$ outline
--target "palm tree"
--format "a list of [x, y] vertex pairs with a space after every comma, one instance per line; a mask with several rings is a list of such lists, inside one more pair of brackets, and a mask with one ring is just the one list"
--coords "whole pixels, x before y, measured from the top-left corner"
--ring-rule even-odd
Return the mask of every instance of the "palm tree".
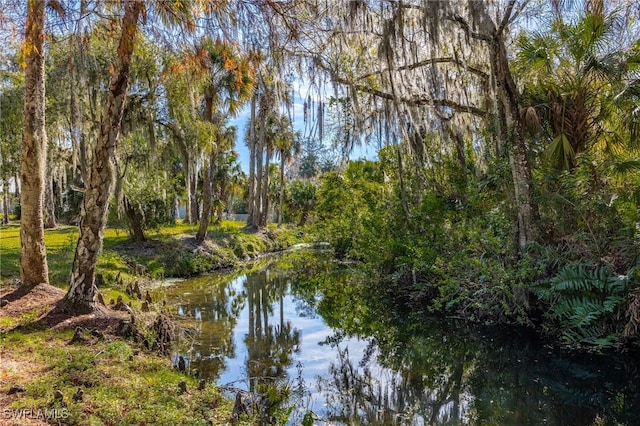
[[551, 26], [551, 32], [544, 34], [538, 33], [531, 37], [524, 35], [519, 38], [519, 51], [516, 63], [528, 83], [524, 96], [528, 104], [523, 110], [522, 115], [525, 121], [534, 127], [541, 123], [549, 141], [545, 151], [546, 157], [559, 169], [573, 170], [576, 166], [576, 156], [594, 147], [598, 141], [608, 142], [613, 134], [606, 124], [612, 116], [615, 107], [612, 96], [614, 89], [621, 80], [624, 67], [623, 53], [620, 45], [616, 43], [616, 32], [618, 17], [615, 13], [605, 14], [602, 8], [588, 10], [576, 23], [565, 23], [560, 15]]
[[201, 47], [205, 53], [202, 57], [201, 65], [208, 73], [210, 81], [205, 90], [204, 100], [205, 104], [204, 117], [206, 121], [213, 124], [217, 129], [217, 140], [210, 146], [210, 157], [205, 168], [205, 177], [203, 195], [203, 209], [199, 229], [196, 235], [196, 240], [201, 241], [205, 239], [211, 217], [212, 197], [212, 182], [217, 162], [217, 156], [233, 143], [236, 131], [234, 127], [226, 128], [223, 123], [227, 115], [235, 115], [239, 109], [251, 96], [253, 88], [253, 71], [249, 58], [241, 58], [231, 45], [218, 41], [204, 40]]
[[274, 118], [271, 129], [273, 133], [273, 144], [279, 155], [280, 159], [280, 187], [279, 202], [278, 227], [280, 227], [283, 219], [283, 212], [285, 189], [285, 165], [291, 162], [294, 157], [300, 154], [301, 150], [301, 145], [299, 135], [293, 131], [291, 122], [288, 116], [282, 115], [279, 117]]
[[238, 194], [242, 194], [246, 183], [246, 176], [241, 169], [240, 165], [237, 161], [238, 155], [234, 150], [230, 150], [218, 156], [217, 172], [214, 180], [216, 183], [216, 193], [217, 203], [215, 203], [216, 217], [216, 222], [221, 222], [222, 218], [223, 208], [231, 206], [234, 196]]

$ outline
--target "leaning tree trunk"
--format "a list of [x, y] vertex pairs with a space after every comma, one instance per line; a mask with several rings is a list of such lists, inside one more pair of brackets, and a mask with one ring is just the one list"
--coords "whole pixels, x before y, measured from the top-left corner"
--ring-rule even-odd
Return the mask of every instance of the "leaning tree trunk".
[[23, 130], [23, 136], [21, 152], [21, 169], [20, 176], [22, 185], [21, 196], [21, 222], [20, 230], [21, 252], [21, 277], [23, 286], [32, 287], [42, 283], [48, 284], [48, 268], [44, 238], [43, 206], [47, 140], [45, 122], [45, 75], [44, 48], [45, 2], [37, 0], [29, 0], [27, 10], [25, 49], [26, 55]]
[[110, 84], [107, 101], [102, 120], [81, 210], [80, 235], [75, 254], [69, 291], [65, 297], [65, 302], [68, 308], [75, 313], [90, 312], [100, 309], [95, 278], [97, 259], [102, 247], [103, 234], [114, 180], [116, 148], [119, 140], [121, 124], [129, 82], [131, 61], [138, 25], [138, 19], [144, 7], [144, 3], [136, 1], [125, 2], [125, 11], [122, 23], [122, 31], [119, 42], [116, 61]]

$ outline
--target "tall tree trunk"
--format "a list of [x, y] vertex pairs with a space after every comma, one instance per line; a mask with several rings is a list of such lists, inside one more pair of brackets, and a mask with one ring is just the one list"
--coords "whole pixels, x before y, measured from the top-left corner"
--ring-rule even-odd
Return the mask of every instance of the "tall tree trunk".
[[2, 224], [5, 225], [9, 223], [9, 191], [8, 180], [4, 179], [2, 184], [3, 194], [2, 207], [3, 215]]
[[20, 173], [18, 172], [17, 171], [14, 178], [15, 186], [14, 191], [14, 195], [16, 199], [20, 199], [21, 197], [21, 186]]
[[526, 154], [526, 147], [524, 131], [520, 115], [519, 93], [509, 67], [508, 56], [503, 33], [511, 18], [514, 10], [515, 0], [510, 0], [505, 8], [505, 14], [500, 21], [499, 26], [495, 24], [486, 6], [480, 2], [470, 4], [481, 17], [476, 23], [480, 31], [489, 36], [482, 39], [488, 43], [491, 72], [494, 79], [497, 100], [500, 140], [508, 142], [509, 161], [512, 173], [515, 203], [518, 226], [518, 241], [520, 248], [524, 249], [528, 242], [536, 240], [539, 234], [538, 225], [538, 207], [533, 194], [533, 179], [529, 163]]
[[261, 207], [260, 224], [259, 222], [260, 227], [266, 227], [268, 222], [269, 208], [268, 188], [269, 184], [269, 172], [271, 156], [272, 155], [270, 147], [266, 147], [266, 151], [265, 164], [263, 170], [263, 181], [261, 193]]
[[190, 202], [191, 206], [191, 217], [190, 223], [194, 224], [198, 223], [200, 215], [199, 208], [199, 202], [197, 194], [198, 190], [198, 182], [199, 178], [198, 173], [197, 166], [194, 161], [192, 169], [191, 184], [190, 196], [191, 196]]
[[[71, 137], [74, 153], [74, 158], [78, 157], [79, 174], [82, 182], [86, 185], [86, 181], [88, 180], [87, 161], [87, 150], [85, 137], [83, 129], [83, 115], [81, 111], [80, 102], [77, 94], [78, 88], [76, 84], [70, 84], [70, 105]], [[78, 78], [78, 74], [74, 66], [72, 64], [70, 74], [71, 80], [74, 82], [82, 80]]]
[[279, 228], [282, 224], [283, 216], [284, 195], [285, 189], [284, 174], [285, 156], [284, 152], [279, 153], [281, 157], [280, 172], [280, 194], [279, 207], [278, 222], [277, 224]]
[[257, 143], [256, 152], [256, 188], [255, 201], [256, 209], [254, 212], [254, 223], [256, 228], [261, 227], [263, 202], [263, 176], [264, 146], [265, 134], [264, 123], [260, 122], [260, 132]]
[[257, 225], [255, 217], [257, 209], [257, 205], [256, 201], [257, 197], [256, 178], [256, 150], [255, 127], [257, 95], [254, 94], [251, 101], [251, 111], [249, 127], [250, 162], [249, 169], [249, 188], [248, 211], [247, 226], [250, 227], [255, 228]]
[[21, 252], [21, 277], [23, 286], [32, 287], [42, 283], [48, 284], [48, 268], [44, 238], [43, 208], [44, 184], [46, 165], [47, 140], [45, 122], [45, 75], [44, 48], [45, 2], [38, 0], [28, 0], [27, 11], [25, 49], [26, 55], [23, 130], [21, 169], [20, 176], [22, 185], [21, 196], [21, 225], [20, 230]]
[[196, 234], [196, 241], [202, 241], [206, 238], [208, 227], [211, 221], [212, 201], [212, 188], [213, 178], [215, 174], [216, 160], [216, 149], [212, 147], [212, 151], [208, 163], [204, 165], [205, 173], [204, 186], [203, 190], [202, 209], [199, 228]]
[[185, 214], [184, 223], [191, 223], [191, 216], [192, 218], [191, 209], [191, 180], [190, 167], [186, 161], [184, 170], [185, 180], [185, 188], [186, 192], [185, 203]]
[[184, 132], [180, 126], [170, 126], [176, 140], [177, 140], [180, 153], [184, 168], [183, 172], [185, 180], [185, 190], [186, 196], [184, 201], [185, 207], [185, 212], [184, 223], [191, 223], [192, 214], [191, 209], [191, 157], [185, 138]]
[[[196, 234], [196, 240], [202, 242], [206, 238], [207, 232], [211, 219], [213, 191], [212, 190], [212, 185], [217, 159], [217, 148], [215, 140], [211, 147], [211, 152], [207, 163], [205, 160], [204, 171], [203, 194], [202, 205], [202, 211], [199, 228]], [[205, 90], [205, 104], [203, 117], [207, 122], [215, 124], [213, 116], [213, 106], [214, 108], [213, 97], [214, 93], [212, 87], [208, 86]]]
[[539, 234], [538, 227], [538, 207], [533, 195], [533, 179], [529, 163], [526, 154], [526, 146], [524, 133], [519, 111], [519, 104], [517, 88], [509, 69], [506, 48], [502, 37], [496, 33], [490, 47], [492, 66], [496, 80], [498, 99], [503, 106], [505, 123], [501, 126], [502, 140], [510, 141], [509, 154], [509, 161], [513, 178], [515, 202], [518, 224], [518, 240], [520, 248], [524, 249], [528, 242], [536, 240]]
[[53, 229], [57, 226], [55, 214], [55, 205], [54, 184], [54, 180], [52, 174], [50, 170], [50, 174], [47, 178], [47, 189], [45, 192], [45, 228], [49, 229]]
[[[88, 180], [87, 155], [87, 149], [84, 128], [84, 111], [82, 100], [79, 99], [79, 93], [85, 91], [86, 85], [84, 68], [85, 60], [85, 46], [83, 45], [84, 31], [83, 21], [87, 11], [87, 0], [80, 0], [80, 17], [77, 21], [77, 27], [75, 33], [75, 37], [70, 37], [70, 51], [72, 56], [69, 60], [69, 64], [70, 80], [74, 83], [70, 85], [70, 134], [73, 147], [73, 158], [78, 160], [78, 170], [74, 166], [73, 174], [76, 178], [78, 173], [85, 187]], [[77, 54], [77, 60], [74, 58]]]
[[76, 249], [69, 291], [64, 298], [68, 308], [75, 313], [92, 312], [100, 309], [95, 282], [95, 273], [98, 256], [102, 248], [103, 236], [112, 189], [114, 182], [116, 148], [119, 140], [123, 112], [129, 84], [131, 61], [138, 25], [138, 20], [145, 4], [137, 1], [124, 2], [125, 13], [122, 22], [122, 29], [108, 95], [93, 158], [89, 180], [87, 184], [82, 205], [80, 225], [80, 236]]

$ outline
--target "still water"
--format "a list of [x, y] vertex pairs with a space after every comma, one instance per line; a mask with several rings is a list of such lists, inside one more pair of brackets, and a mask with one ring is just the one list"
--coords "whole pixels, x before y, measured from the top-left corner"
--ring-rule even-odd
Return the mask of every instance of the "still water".
[[290, 424], [299, 424], [305, 413], [314, 412], [316, 424], [391, 425], [640, 425], [640, 363], [635, 356], [580, 356], [544, 347], [536, 338], [518, 330], [483, 330], [448, 321], [393, 311], [385, 306], [363, 274], [332, 261], [328, 255], [316, 252], [298, 251], [265, 261], [249, 270], [215, 274], [181, 282], [166, 289], [185, 326], [198, 330], [182, 351], [189, 369], [228, 388], [254, 390], [262, 383], [287, 384], [294, 395]]

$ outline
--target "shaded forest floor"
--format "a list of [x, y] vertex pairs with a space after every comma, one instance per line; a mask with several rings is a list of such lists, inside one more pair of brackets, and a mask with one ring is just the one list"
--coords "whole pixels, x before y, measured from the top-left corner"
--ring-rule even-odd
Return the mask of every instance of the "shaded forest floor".
[[[169, 277], [184, 277], [235, 266], [266, 252], [282, 250], [299, 241], [300, 237], [295, 230], [273, 230], [245, 234], [240, 223], [226, 222], [219, 226], [211, 227], [208, 240], [201, 244], [194, 239], [195, 227], [183, 224], [164, 228], [150, 235], [147, 241], [132, 243], [122, 231], [108, 229], [97, 269], [100, 279], [99, 289], [110, 308], [106, 316], [86, 315], [71, 317], [54, 309], [64, 295], [77, 238], [77, 227], [63, 227], [45, 232], [51, 285], [41, 285], [26, 294], [19, 292], [19, 226], [15, 224], [0, 227], [0, 365], [0, 425], [27, 424], [209, 424], [227, 424], [234, 420], [233, 401], [223, 396], [215, 384], [200, 384], [196, 378], [177, 370], [167, 355], [160, 355], [154, 344], [154, 325], [160, 316], [170, 318], [172, 309], [164, 303], [163, 286], [155, 284]], [[128, 310], [114, 310], [115, 301], [120, 299], [135, 313], [135, 321]], [[152, 302], [146, 303], [140, 291], [149, 292]], [[240, 424], [252, 422], [247, 416]]]

